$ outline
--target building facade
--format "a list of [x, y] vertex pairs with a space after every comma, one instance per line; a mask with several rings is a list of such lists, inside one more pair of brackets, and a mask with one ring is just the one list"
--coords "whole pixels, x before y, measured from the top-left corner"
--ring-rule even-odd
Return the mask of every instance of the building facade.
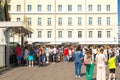
[[[10, 0], [12, 1], [8, 4], [8, 8], [10, 16], [10, 20], [13, 21], [27, 21], [28, 26], [29, 26], [34, 29], [34, 32], [32, 34], [28, 34], [28, 36], [27, 40], [29, 43], [38, 42], [50, 42], [50, 44], [60, 44], [64, 42], [79, 42], [79, 44], [118, 44], [118, 7], [117, 0], [43, 0]], [[11, 38], [11, 42], [13, 40], [12, 36]], [[15, 37], [14, 41], [16, 41], [17, 42]]]

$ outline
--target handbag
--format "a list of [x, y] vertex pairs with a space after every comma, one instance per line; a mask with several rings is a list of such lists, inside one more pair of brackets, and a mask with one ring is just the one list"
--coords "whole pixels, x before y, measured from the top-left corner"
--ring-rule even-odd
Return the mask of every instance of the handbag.
[[85, 60], [84, 58], [84, 65], [90, 65], [91, 64], [91, 60], [86, 58]]

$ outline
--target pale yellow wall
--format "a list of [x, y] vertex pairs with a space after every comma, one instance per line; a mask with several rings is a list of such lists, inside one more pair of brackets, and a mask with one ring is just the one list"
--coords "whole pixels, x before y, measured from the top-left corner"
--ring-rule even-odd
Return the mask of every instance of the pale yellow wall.
[[[55, 3], [55, 0], [25, 0], [26, 1], [25, 5], [29, 5], [28, 4], [32, 5], [32, 11], [30, 12], [27, 11], [27, 6], [25, 6], [25, 15], [28, 19], [28, 17], [32, 18], [32, 24], [30, 27], [34, 29], [34, 33], [31, 35], [34, 36], [30, 39], [27, 40], [34, 42], [41, 41], [55, 41], [55, 28], [56, 26], [56, 40], [60, 42], [72, 41], [76, 42], [80, 42], [85, 43], [85, 41], [92, 41], [90, 42], [86, 42], [89, 44], [94, 43], [92, 44], [97, 43], [97, 41], [104, 44], [102, 41], [108, 41], [109, 44], [110, 44], [109, 40], [112, 43], [116, 43], [114, 41], [114, 37], [117, 37], [117, 28], [114, 27], [116, 27], [118, 23], [117, 18], [118, 17], [117, 12], [117, 0], [81, 0], [56, 0], [56, 3]], [[12, 7], [11, 6], [12, 11], [10, 11], [11, 21], [16, 21], [16, 18], [19, 17], [23, 22], [24, 4], [24, 0], [16, 0], [12, 0], [10, 4]], [[112, 31], [111, 38], [109, 39], [106, 38], [106, 32], [107, 30], [111, 30]], [[72, 39], [68, 39], [68, 30], [72, 30], [73, 32], [72, 36], [74, 37]], [[97, 36], [97, 31], [100, 30], [101, 30], [103, 34], [101, 39], [98, 39]], [[52, 37], [51, 39], [47, 39], [47, 32], [48, 30], [52, 31]], [[63, 37], [62, 39], [58, 39], [58, 32], [59, 30], [63, 31]], [[94, 34], [92, 39], [89, 39], [88, 36], [88, 31], [90, 31], [92, 30]], [[91, 26], [88, 25], [88, 18], [91, 17], [93, 18], [93, 25]], [[77, 35], [78, 30], [83, 32], [82, 40], [81, 38], [79, 39], [77, 38], [78, 34]], [[41, 17], [42, 19], [42, 25], [40, 26], [37, 25], [37, 21], [38, 17]], [[37, 31], [40, 31], [38, 30], [42, 31], [42, 39], [38, 39], [37, 36]], [[106, 23], [106, 18], [109, 17], [111, 18], [111, 25], [107, 26]], [[97, 21], [98, 17], [101, 17], [102, 19], [102, 25], [100, 26], [98, 26]], [[41, 12], [37, 12], [37, 5], [40, 4], [42, 5], [42, 10]], [[19, 4], [21, 5], [21, 11], [19, 12], [16, 11], [16, 5]], [[49, 18], [49, 16], [52, 20], [51, 26], [49, 26], [47, 24], [47, 18]], [[78, 26], [78, 17], [82, 17], [82, 25], [80, 26]], [[72, 19], [72, 25], [70, 26], [68, 26], [68, 17], [71, 17]], [[88, 5], [93, 5], [93, 11], [91, 12], [88, 11]], [[111, 5], [111, 11], [109, 12], [106, 11], [106, 5]], [[62, 19], [62, 26], [59, 26], [58, 23], [58, 18], [61, 17]], [[52, 7], [51, 12], [47, 12], [47, 5], [51, 5]], [[101, 4], [99, 5], [101, 5], [102, 11], [100, 12], [97, 11], [97, 5]], [[80, 12], [76, 11], [78, 10], [77, 5], [82, 5], [82, 11]], [[72, 5], [72, 11], [70, 12], [68, 12], [68, 5]], [[62, 12], [59, 12], [58, 9], [58, 5], [62, 5]], [[56, 4], [56, 11], [55, 9], [55, 5]], [[86, 3], [84, 2], [86, 1]], [[56, 20], [56, 24], [55, 21]], [[56, 16], [56, 19], [55, 18]], [[95, 42], [92, 42], [93, 41]]]

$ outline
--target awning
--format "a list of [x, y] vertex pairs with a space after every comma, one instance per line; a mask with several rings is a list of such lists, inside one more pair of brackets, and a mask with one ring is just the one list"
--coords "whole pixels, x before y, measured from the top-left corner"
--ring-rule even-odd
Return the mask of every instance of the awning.
[[3, 21], [1, 22], [0, 23], [0, 28], [7, 28], [7, 29], [16, 33], [32, 33], [33, 31], [33, 29], [28, 26], [27, 26], [22, 22], [13, 22]]

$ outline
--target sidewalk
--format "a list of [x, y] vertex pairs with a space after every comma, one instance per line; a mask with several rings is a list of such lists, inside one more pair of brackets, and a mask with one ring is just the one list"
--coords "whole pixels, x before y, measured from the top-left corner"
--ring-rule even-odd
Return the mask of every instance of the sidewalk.
[[[0, 76], [0, 80], [85, 80], [85, 66], [82, 66], [82, 74], [80, 78], [76, 78], [74, 74], [74, 63], [72, 62], [68, 63], [52, 63], [46, 66], [42, 67], [35, 66], [33, 67], [24, 66], [20, 67], [17, 67], [8, 71], [1, 75]], [[120, 68], [117, 68], [116, 71], [117, 76], [115, 77], [119, 78], [116, 80], [120, 80], [120, 75], [119, 77], [120, 72]], [[93, 80], [97, 80], [94, 78], [96, 77], [96, 73], [94, 73]], [[107, 72], [108, 74], [108, 70], [107, 68]], [[107, 77], [108, 79], [108, 75], [107, 73]]]

